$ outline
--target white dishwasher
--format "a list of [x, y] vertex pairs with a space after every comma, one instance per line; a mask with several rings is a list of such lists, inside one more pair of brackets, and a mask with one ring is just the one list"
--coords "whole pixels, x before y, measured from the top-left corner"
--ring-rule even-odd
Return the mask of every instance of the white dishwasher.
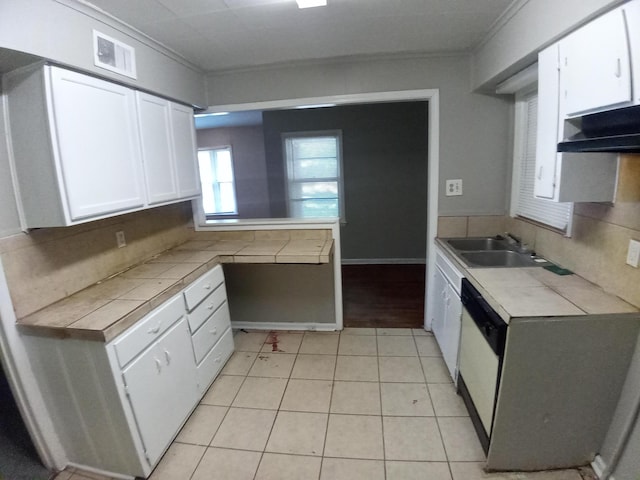
[[443, 357], [453, 381], [457, 384], [458, 362], [458, 355], [460, 338], [462, 306], [460, 295], [461, 283], [464, 276], [445, 255], [436, 244], [435, 253], [435, 259], [436, 267], [433, 280], [434, 296], [434, 306], [432, 310], [431, 327], [438, 344], [442, 352]]

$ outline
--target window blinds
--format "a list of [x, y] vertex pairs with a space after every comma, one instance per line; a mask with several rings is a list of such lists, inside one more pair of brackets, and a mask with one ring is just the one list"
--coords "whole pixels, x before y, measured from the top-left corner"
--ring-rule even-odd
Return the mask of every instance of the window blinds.
[[519, 161], [519, 177], [516, 185], [517, 189], [515, 214], [553, 227], [568, 233], [573, 211], [573, 203], [560, 203], [534, 197], [535, 167], [536, 155], [537, 117], [537, 93], [531, 93], [520, 99], [521, 104], [520, 117], [522, 137], [516, 140], [522, 142]]

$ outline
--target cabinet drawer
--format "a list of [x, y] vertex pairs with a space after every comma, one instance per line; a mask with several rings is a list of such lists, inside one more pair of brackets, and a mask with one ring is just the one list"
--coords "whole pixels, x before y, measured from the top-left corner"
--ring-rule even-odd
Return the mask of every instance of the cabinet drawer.
[[204, 324], [193, 337], [193, 344], [196, 363], [200, 363], [206, 354], [216, 343], [221, 336], [230, 325], [230, 320], [228, 304], [225, 302]]
[[195, 333], [200, 327], [212, 314], [217, 309], [226, 301], [226, 291], [224, 283], [221, 284], [192, 311], [188, 315], [189, 325], [192, 333]]
[[222, 267], [218, 265], [195, 281], [188, 287], [184, 291], [184, 296], [188, 311], [191, 311], [219, 285], [224, 282], [224, 277]]
[[202, 396], [209, 387], [212, 382], [233, 352], [234, 346], [232, 329], [228, 328], [213, 349], [207, 354], [202, 362], [197, 368], [197, 379], [199, 392]]
[[462, 278], [464, 278], [464, 274], [458, 270], [448, 258], [440, 251], [439, 247], [435, 247], [436, 254], [435, 261], [436, 265], [441, 271], [447, 280], [453, 287], [458, 295], [460, 295], [461, 283]]
[[184, 306], [180, 295], [177, 295], [156, 309], [151, 313], [139, 321], [136, 325], [129, 329], [114, 341], [114, 347], [120, 366], [123, 367], [155, 340], [161, 336], [167, 329], [185, 315]]

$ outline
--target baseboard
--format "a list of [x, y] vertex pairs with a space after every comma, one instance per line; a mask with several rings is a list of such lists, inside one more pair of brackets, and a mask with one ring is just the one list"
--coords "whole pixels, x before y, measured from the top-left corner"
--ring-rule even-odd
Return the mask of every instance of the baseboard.
[[78, 474], [81, 475], [84, 473], [91, 474], [95, 474], [107, 478], [119, 479], [124, 480], [135, 480], [135, 477], [127, 475], [119, 474], [100, 469], [98, 469], [84, 465], [71, 462], [67, 466], [67, 468], [71, 468], [78, 469]]
[[312, 323], [266, 322], [233, 322], [232, 320], [231, 325], [233, 329], [260, 330], [286, 330], [309, 331], [337, 331], [337, 324], [333, 323]]
[[[602, 474], [603, 474], [607, 467], [606, 463], [603, 458], [599, 455], [596, 455], [596, 456], [592, 463], [591, 462], [591, 466], [594, 471], [594, 472], [598, 478], [602, 478]], [[613, 477], [609, 477], [610, 480], [614, 480]]]
[[426, 264], [426, 260], [423, 258], [402, 258], [380, 259], [348, 259], [342, 258], [341, 263], [343, 265], [378, 265], [385, 264], [383, 265], [418, 264]]

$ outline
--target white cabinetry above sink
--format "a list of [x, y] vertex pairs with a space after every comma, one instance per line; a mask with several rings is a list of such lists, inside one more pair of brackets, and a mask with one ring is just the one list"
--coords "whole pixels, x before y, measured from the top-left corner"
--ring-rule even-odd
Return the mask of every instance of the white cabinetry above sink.
[[607, 108], [627, 104], [632, 101], [631, 61], [625, 21], [625, 13], [622, 8], [618, 8], [596, 19], [559, 41], [561, 90], [564, 104], [564, 112], [568, 117]]
[[[632, 0], [591, 21], [540, 52], [538, 58], [538, 105], [535, 182], [534, 195], [538, 198], [561, 202], [614, 202], [617, 181], [618, 153], [622, 150], [601, 148], [597, 150], [584, 148], [573, 150], [580, 153], [567, 153], [572, 150], [566, 146], [593, 136], [593, 129], [584, 131], [582, 117], [640, 104], [640, 0]], [[558, 153], [558, 144], [562, 142], [564, 152]], [[614, 138], [617, 133], [606, 133]]]

